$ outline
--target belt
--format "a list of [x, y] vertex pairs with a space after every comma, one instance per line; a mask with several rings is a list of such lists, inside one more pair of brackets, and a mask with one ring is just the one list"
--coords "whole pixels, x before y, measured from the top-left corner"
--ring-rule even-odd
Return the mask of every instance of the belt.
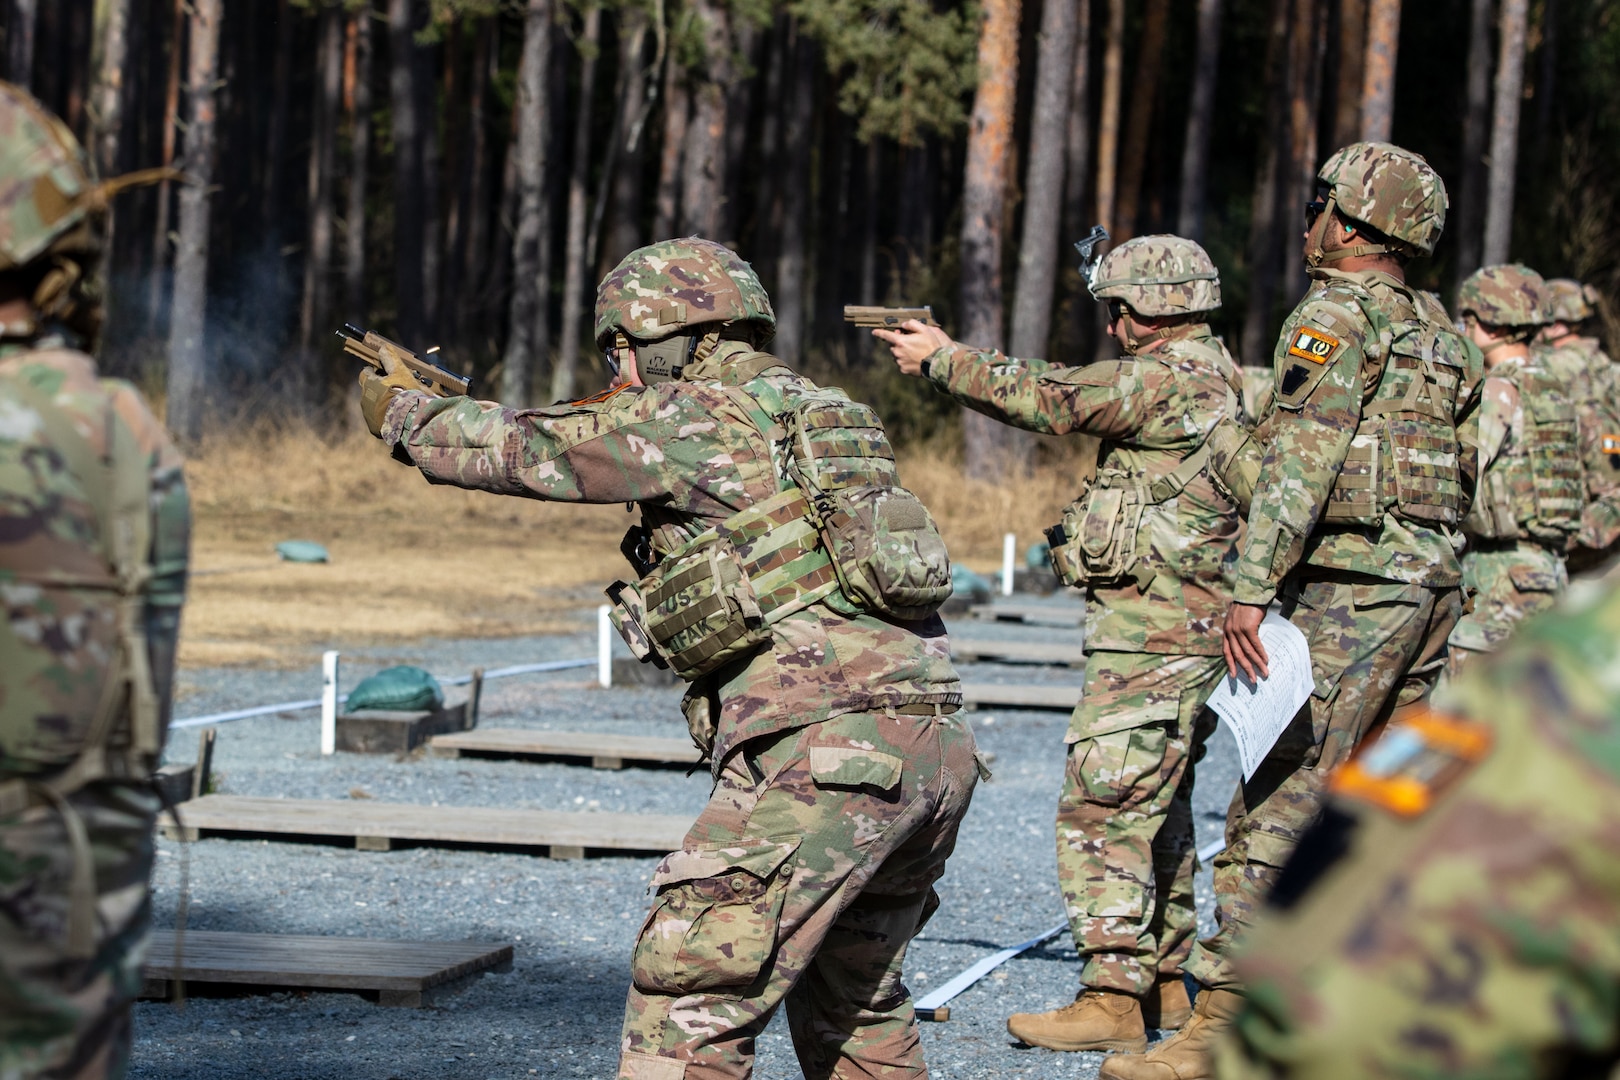
[[918, 716], [933, 716], [954, 714], [962, 707], [956, 703], [909, 703], [903, 705], [888, 707], [882, 710], [899, 715]]

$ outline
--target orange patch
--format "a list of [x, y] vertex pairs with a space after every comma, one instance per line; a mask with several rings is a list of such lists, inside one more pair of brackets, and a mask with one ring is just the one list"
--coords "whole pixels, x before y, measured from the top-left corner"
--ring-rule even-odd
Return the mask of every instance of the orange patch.
[[1492, 731], [1482, 725], [1454, 717], [1425, 712], [1391, 727], [1334, 774], [1328, 789], [1337, 796], [1376, 805], [1403, 817], [1416, 817], [1427, 810], [1443, 790], [1491, 751]]
[[600, 403], [607, 400], [618, 393], [628, 388], [629, 384], [622, 384], [606, 388], [593, 395], [570, 402], [570, 406], [580, 406]]
[[1620, 435], [1612, 434], [1605, 434], [1600, 437], [1600, 448], [1603, 453], [1611, 455], [1620, 454]]
[[1341, 344], [1338, 339], [1309, 327], [1299, 327], [1293, 333], [1288, 351], [1289, 355], [1297, 356], [1318, 364], [1323, 364], [1332, 357]]

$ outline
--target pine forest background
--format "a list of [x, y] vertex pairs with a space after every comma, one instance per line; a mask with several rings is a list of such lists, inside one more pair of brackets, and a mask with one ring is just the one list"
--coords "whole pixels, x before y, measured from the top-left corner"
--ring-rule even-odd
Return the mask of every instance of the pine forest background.
[[1071, 245], [1100, 220], [1116, 237], [1173, 231], [1202, 240], [1222, 272], [1225, 303], [1212, 322], [1245, 363], [1267, 365], [1280, 321], [1304, 288], [1298, 241], [1316, 165], [1339, 144], [1382, 137], [1424, 154], [1448, 182], [1453, 207], [1437, 257], [1415, 264], [1415, 281], [1451, 299], [1458, 281], [1481, 263], [1513, 259], [1599, 285], [1612, 350], [1620, 278], [1620, 0], [804, 0], [0, 0], [6, 78], [25, 84], [79, 132], [105, 176], [172, 162], [190, 178], [120, 195], [106, 274], [110, 309], [103, 364], [165, 398], [170, 424], [183, 439], [257, 416], [289, 415], [336, 427], [350, 423], [354, 368], [331, 332], [351, 320], [418, 347], [441, 345], [446, 365], [473, 373], [479, 393], [520, 405], [569, 398], [601, 386], [605, 372], [588, 337], [595, 282], [632, 247], [691, 232], [726, 241], [751, 261], [772, 294], [781, 324], [774, 352], [878, 405], [897, 440], [960, 439], [969, 473], [988, 478], [1028, 465], [1035, 444], [905, 383], [867, 337], [840, 321], [844, 303], [928, 304], [958, 339], [1077, 364], [1106, 350], [1097, 308], [1080, 289]]

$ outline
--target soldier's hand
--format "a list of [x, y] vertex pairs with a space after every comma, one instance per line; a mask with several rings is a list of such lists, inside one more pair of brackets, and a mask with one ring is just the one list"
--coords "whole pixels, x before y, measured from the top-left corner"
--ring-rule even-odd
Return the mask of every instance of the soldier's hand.
[[1234, 677], [1244, 676], [1251, 684], [1269, 676], [1268, 657], [1259, 636], [1259, 628], [1265, 616], [1266, 607], [1235, 602], [1229, 608], [1223, 626], [1223, 649], [1230, 674]]
[[872, 334], [888, 344], [900, 370], [905, 374], [915, 376], [922, 374], [922, 363], [940, 349], [952, 347], [955, 343], [943, 329], [912, 318], [896, 329], [874, 328]]
[[385, 371], [380, 374], [368, 366], [362, 368], [359, 378], [361, 389], [361, 412], [368, 428], [373, 435], [380, 437], [389, 403], [396, 391], [421, 389], [421, 384], [392, 349], [385, 344], [378, 351]]

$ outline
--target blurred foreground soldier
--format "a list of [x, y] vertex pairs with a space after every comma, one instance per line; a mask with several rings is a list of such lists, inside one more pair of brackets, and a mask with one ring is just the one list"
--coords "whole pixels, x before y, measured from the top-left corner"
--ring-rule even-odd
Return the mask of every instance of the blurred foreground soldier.
[[130, 1005], [140, 988], [150, 929], [149, 885], [159, 800], [148, 780], [158, 763], [166, 730], [188, 545], [189, 512], [178, 455], [133, 386], [99, 377], [91, 356], [102, 307], [88, 287], [104, 240], [106, 186], [91, 181], [82, 151], [66, 127], [22, 90], [0, 82], [0, 604], [0, 1077], [122, 1077], [131, 1041]]
[[1597, 290], [1569, 279], [1551, 279], [1544, 285], [1550, 321], [1542, 328], [1532, 348], [1535, 353], [1565, 384], [1577, 410], [1580, 450], [1584, 471], [1586, 505], [1576, 543], [1569, 556], [1571, 573], [1595, 566], [1620, 540], [1620, 377], [1612, 360], [1603, 351], [1595, 333]]
[[707, 1080], [750, 1075], [755, 1039], [784, 998], [800, 1063], [807, 1076], [925, 1076], [914, 1012], [900, 973], [907, 945], [938, 904], [934, 891], [979, 774], [972, 734], [960, 715], [961, 691], [937, 608], [949, 593], [949, 562], [930, 515], [898, 482], [891, 450], [876, 414], [836, 390], [818, 388], [763, 351], [776, 326], [769, 300], [750, 266], [720, 244], [690, 236], [633, 251], [602, 281], [597, 294], [595, 335], [616, 371], [612, 387], [591, 399], [534, 410], [423, 394], [390, 352], [388, 376], [363, 372], [362, 408], [370, 428], [432, 481], [533, 498], [606, 504], [639, 503], [642, 517], [623, 545], [641, 578], [608, 590], [631, 648], [692, 682], [683, 706], [694, 740], [712, 759], [715, 791], [683, 845], [654, 872], [656, 900], [636, 946], [619, 1070], [621, 1080]]
[[1454, 687], [1445, 709], [1392, 725], [1334, 779], [1329, 807], [1285, 871], [1237, 963], [1250, 989], [1247, 1008], [1218, 1054], [1220, 1077], [1611, 1077], [1620, 1055], [1620, 707], [1620, 589], [1612, 578], [1576, 584], [1555, 611], [1531, 621], [1487, 664], [1474, 665]]
[[1448, 201], [1442, 181], [1421, 157], [1387, 143], [1356, 143], [1331, 155], [1318, 174], [1318, 196], [1306, 209], [1305, 258], [1312, 286], [1285, 324], [1274, 355], [1277, 389], [1268, 435], [1256, 472], [1227, 477], [1234, 491], [1252, 486], [1252, 502], [1224, 634], [1230, 671], [1253, 678], [1269, 672], [1257, 630], [1271, 601], [1306, 636], [1315, 691], [1230, 805], [1225, 850], [1214, 861], [1218, 932], [1197, 944], [1186, 969], [1204, 985], [1188, 1027], [1146, 1055], [1109, 1058], [1099, 1075], [1124, 1080], [1190, 1080], [1211, 1075], [1213, 1044], [1241, 1005], [1241, 987], [1229, 959], [1234, 937], [1243, 931], [1321, 806], [1326, 778], [1378, 725], [1422, 705], [1443, 668], [1446, 641], [1461, 611], [1458, 526], [1472, 493], [1481, 357], [1433, 306], [1404, 283], [1407, 260], [1431, 254], [1443, 226]]
[[1235, 363], [1208, 326], [1206, 313], [1221, 305], [1217, 270], [1199, 244], [1171, 235], [1132, 239], [1104, 257], [1089, 277], [1091, 293], [1111, 306], [1111, 329], [1127, 356], [1074, 368], [1017, 359], [955, 343], [943, 331], [914, 321], [901, 331], [878, 330], [906, 374], [920, 374], [971, 408], [1015, 426], [1050, 434], [1086, 433], [1104, 439], [1097, 476], [1049, 533], [1054, 569], [1063, 584], [1085, 587], [1087, 616], [1085, 688], [1070, 724], [1065, 779], [1057, 810], [1057, 862], [1071, 929], [1082, 964], [1076, 1002], [1049, 1013], [1012, 1015], [1007, 1029], [1024, 1042], [1054, 1049], [1139, 1051], [1146, 1048], [1146, 1028], [1177, 1028], [1192, 1012], [1181, 972], [1197, 930], [1192, 878], [1196, 856], [1190, 800], [1194, 768], [1214, 723], [1203, 705], [1225, 670], [1218, 622], [1229, 599], [1239, 513], [1208, 477], [1207, 435], [1220, 421], [1239, 416], [1241, 387]]
[[1581, 462], [1578, 455], [1576, 411], [1565, 384], [1530, 347], [1530, 339], [1547, 319], [1542, 278], [1530, 268], [1515, 264], [1487, 267], [1471, 275], [1460, 288], [1457, 302], [1465, 334], [1482, 352], [1487, 373], [1479, 417], [1479, 473], [1477, 494], [1462, 527], [1469, 544], [1463, 559], [1464, 585], [1473, 602], [1449, 638], [1448, 672], [1454, 676], [1469, 658], [1498, 648], [1523, 618], [1551, 607], [1568, 582], [1563, 555], [1580, 524], [1583, 499]]

